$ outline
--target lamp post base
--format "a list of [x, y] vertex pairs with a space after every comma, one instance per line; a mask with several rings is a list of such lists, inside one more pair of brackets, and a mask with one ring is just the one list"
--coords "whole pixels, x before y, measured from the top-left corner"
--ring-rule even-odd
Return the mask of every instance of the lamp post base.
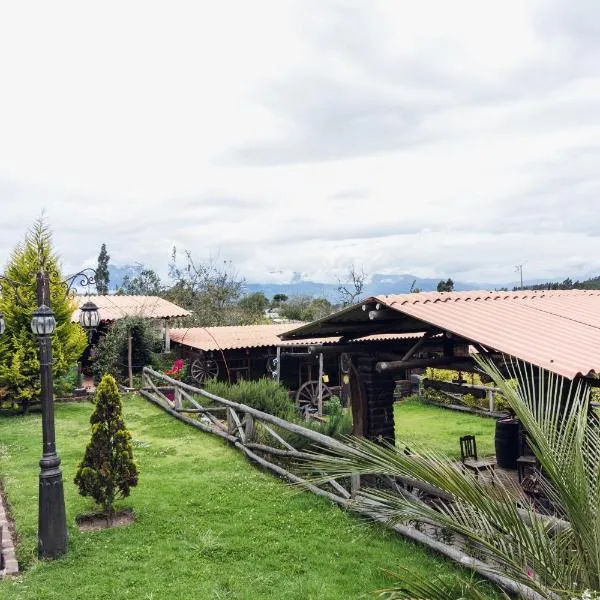
[[67, 552], [68, 544], [62, 473], [60, 469], [60, 458], [55, 454], [51, 456], [44, 456], [40, 461], [41, 472], [39, 478], [39, 512], [38, 535], [38, 558], [43, 559], [54, 559]]

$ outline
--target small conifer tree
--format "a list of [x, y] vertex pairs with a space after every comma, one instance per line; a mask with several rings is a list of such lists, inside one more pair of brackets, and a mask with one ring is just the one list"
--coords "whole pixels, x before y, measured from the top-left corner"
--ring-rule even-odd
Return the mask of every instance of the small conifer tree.
[[96, 407], [90, 419], [92, 434], [83, 459], [79, 465], [74, 481], [83, 496], [91, 496], [104, 510], [110, 522], [116, 499], [129, 496], [131, 488], [138, 484], [138, 470], [133, 458], [131, 436], [124, 423], [120, 396], [115, 379], [109, 375], [105, 375], [98, 386], [96, 396]]
[[38, 305], [36, 294], [36, 273], [42, 269], [50, 274], [50, 305], [57, 323], [55, 332], [52, 336], [52, 370], [55, 378], [65, 374], [69, 368], [81, 355], [87, 345], [87, 335], [79, 323], [72, 323], [71, 318], [76, 306], [70, 293], [67, 297], [65, 286], [59, 283], [62, 279], [59, 261], [52, 247], [52, 235], [43, 217], [36, 221], [25, 237], [24, 243], [17, 244], [3, 273], [18, 286], [18, 293], [12, 285], [4, 284], [0, 298], [0, 309], [4, 314], [7, 329], [0, 339], [0, 387], [6, 395], [4, 401], [17, 403], [25, 413], [30, 402], [35, 401], [40, 396], [40, 368], [38, 354], [39, 341], [30, 329], [31, 317]]
[[110, 282], [108, 265], [110, 258], [110, 256], [107, 251], [105, 242], [103, 243], [98, 257], [98, 261], [95, 279], [97, 291], [99, 295], [107, 295], [109, 290], [109, 282]]

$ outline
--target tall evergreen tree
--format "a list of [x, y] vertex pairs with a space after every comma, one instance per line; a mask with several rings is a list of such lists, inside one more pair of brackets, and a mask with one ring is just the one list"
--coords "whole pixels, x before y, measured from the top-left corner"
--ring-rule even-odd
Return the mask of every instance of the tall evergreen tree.
[[124, 423], [120, 396], [115, 379], [110, 375], [104, 375], [98, 387], [96, 397], [96, 407], [90, 419], [92, 430], [91, 440], [86, 449], [84, 457], [78, 468], [74, 481], [79, 488], [81, 496], [90, 496], [102, 507], [110, 520], [112, 516], [115, 500], [129, 496], [131, 488], [138, 484], [138, 469], [133, 459], [131, 436]]
[[103, 295], [108, 294], [109, 288], [109, 271], [108, 267], [110, 256], [107, 251], [105, 242], [103, 243], [98, 258], [98, 265], [97, 265], [95, 281], [98, 294]]
[[52, 248], [52, 236], [44, 220], [40, 217], [28, 232], [23, 243], [16, 245], [4, 274], [18, 285], [18, 292], [10, 284], [4, 284], [0, 301], [0, 309], [5, 315], [6, 331], [0, 338], [0, 387], [2, 391], [0, 402], [17, 402], [25, 412], [30, 402], [40, 396], [40, 368], [38, 354], [38, 340], [31, 330], [31, 317], [37, 307], [36, 286], [36, 273], [45, 269], [50, 275], [50, 304], [57, 323], [56, 330], [52, 337], [53, 373], [55, 377], [66, 373], [68, 369], [81, 355], [87, 344], [87, 335], [79, 323], [71, 323], [71, 317], [76, 307], [72, 298], [66, 296], [64, 286], [59, 283], [62, 278], [57, 257]]

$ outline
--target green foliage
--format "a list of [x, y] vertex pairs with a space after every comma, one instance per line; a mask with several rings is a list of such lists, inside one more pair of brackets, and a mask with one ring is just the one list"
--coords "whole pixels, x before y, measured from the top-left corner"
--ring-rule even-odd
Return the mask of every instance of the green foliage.
[[272, 303], [273, 307], [278, 306], [288, 300], [288, 296], [287, 295], [282, 293], [278, 293], [273, 296]]
[[112, 376], [105, 375], [99, 385], [96, 394], [96, 407], [90, 419], [92, 427], [91, 439], [86, 449], [84, 457], [78, 468], [74, 481], [82, 496], [91, 496], [103, 509], [108, 516], [112, 515], [115, 499], [129, 497], [131, 488], [138, 484], [138, 470], [134, 461], [130, 434], [123, 421], [121, 400], [116, 382]]
[[129, 295], [152, 296], [159, 295], [164, 291], [164, 287], [158, 274], [153, 270], [141, 266], [136, 276], [124, 275], [121, 286], [118, 291], [119, 294]]
[[264, 311], [269, 308], [270, 304], [263, 292], [254, 292], [243, 297], [239, 300], [238, 305], [242, 312], [244, 322], [248, 324], [257, 324], [264, 321]]
[[454, 289], [454, 283], [452, 279], [448, 278], [446, 281], [442, 280], [437, 284], [437, 292], [452, 292]]
[[109, 274], [108, 265], [110, 258], [106, 248], [106, 244], [103, 243], [98, 257], [98, 261], [95, 279], [97, 292], [101, 295], [105, 295], [108, 294], [109, 288]]
[[154, 364], [156, 352], [160, 351], [162, 343], [153, 330], [151, 320], [140, 317], [127, 317], [111, 323], [106, 336], [97, 344], [95, 361], [92, 367], [92, 371], [96, 380], [100, 380], [105, 374], [110, 374], [118, 380], [124, 381], [128, 374], [128, 337], [130, 331], [132, 338], [132, 358], [133, 372], [138, 374], [145, 366]]
[[209, 380], [203, 386], [206, 391], [215, 395], [243, 404], [247, 405], [259, 410], [287, 420], [293, 420], [298, 417], [294, 403], [290, 400], [287, 389], [273, 379], [263, 378], [256, 381], [243, 381], [231, 385], [227, 383], [215, 380]]
[[308, 322], [322, 318], [328, 315], [332, 312], [333, 308], [332, 304], [325, 298], [294, 297], [289, 300], [280, 307], [280, 315], [290, 320]]
[[73, 392], [77, 385], [78, 371], [78, 366], [76, 362], [69, 367], [66, 373], [54, 380], [54, 394], [59, 397], [63, 397], [70, 396]]
[[76, 307], [72, 298], [65, 295], [66, 288], [58, 282], [62, 279], [57, 257], [53, 251], [51, 233], [43, 219], [39, 219], [28, 232], [23, 243], [18, 245], [13, 251], [4, 274], [18, 285], [18, 293], [9, 285], [5, 283], [0, 301], [0, 309], [5, 315], [6, 331], [0, 338], [0, 386], [3, 396], [0, 402], [4, 404], [17, 403], [25, 412], [31, 402], [39, 398], [40, 390], [38, 339], [30, 330], [31, 317], [37, 307], [36, 286], [36, 275], [41, 270], [50, 273], [50, 296], [49, 301], [57, 323], [56, 330], [52, 337], [53, 373], [55, 378], [64, 374], [81, 355], [87, 344], [87, 335], [78, 323], [71, 323], [71, 317]]

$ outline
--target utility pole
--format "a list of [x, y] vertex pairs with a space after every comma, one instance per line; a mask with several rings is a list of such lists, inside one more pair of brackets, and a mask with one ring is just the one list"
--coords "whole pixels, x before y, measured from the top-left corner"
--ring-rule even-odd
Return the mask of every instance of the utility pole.
[[521, 265], [517, 265], [516, 264], [515, 271], [520, 273], [520, 290], [523, 290], [523, 268], [524, 264], [519, 264]]

